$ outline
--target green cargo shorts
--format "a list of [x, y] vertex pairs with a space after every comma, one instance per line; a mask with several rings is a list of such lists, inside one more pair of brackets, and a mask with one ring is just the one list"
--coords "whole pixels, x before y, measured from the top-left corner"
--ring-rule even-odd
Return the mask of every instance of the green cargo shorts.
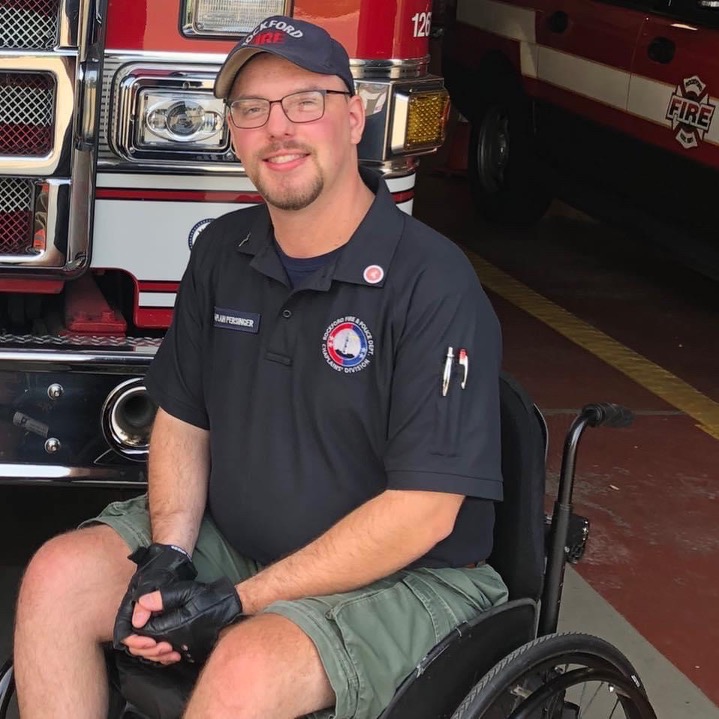
[[[336, 697], [336, 707], [313, 714], [313, 719], [375, 719], [389, 703], [401, 681], [412, 672], [422, 657], [458, 624], [507, 599], [507, 589], [497, 572], [487, 565], [474, 568], [460, 569], [449, 568], [400, 571], [355, 591], [291, 601], [277, 601], [263, 611], [281, 615], [298, 625], [314, 642]], [[193, 558], [200, 581], [211, 581], [225, 575], [237, 584], [262, 569], [258, 563], [240, 556], [224, 539], [210, 518], [203, 520]], [[80, 526], [102, 523], [115, 528], [132, 550], [151, 542], [146, 496], [111, 504], [97, 517]]]

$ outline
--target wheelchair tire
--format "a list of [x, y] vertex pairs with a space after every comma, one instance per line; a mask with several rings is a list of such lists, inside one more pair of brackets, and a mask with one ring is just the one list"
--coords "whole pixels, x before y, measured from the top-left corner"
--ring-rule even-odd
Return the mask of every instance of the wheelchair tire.
[[[475, 685], [453, 714], [451, 719], [504, 719], [517, 717], [523, 719], [574, 719], [585, 716], [621, 719], [657, 719], [643, 686], [631, 664], [621, 652], [606, 641], [590, 635], [578, 633], [561, 633], [540, 637], [517, 649], [500, 662]], [[590, 704], [583, 704], [587, 686], [590, 692]], [[607, 688], [600, 694], [603, 684]], [[598, 703], [590, 706], [598, 698]]]

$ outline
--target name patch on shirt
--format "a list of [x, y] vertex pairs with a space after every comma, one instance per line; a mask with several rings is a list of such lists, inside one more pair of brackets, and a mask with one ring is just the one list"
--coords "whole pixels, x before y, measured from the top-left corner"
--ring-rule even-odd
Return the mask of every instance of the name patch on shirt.
[[252, 333], [258, 333], [259, 329], [261, 315], [257, 313], [242, 312], [237, 310], [215, 307], [214, 310], [214, 326], [220, 328]]

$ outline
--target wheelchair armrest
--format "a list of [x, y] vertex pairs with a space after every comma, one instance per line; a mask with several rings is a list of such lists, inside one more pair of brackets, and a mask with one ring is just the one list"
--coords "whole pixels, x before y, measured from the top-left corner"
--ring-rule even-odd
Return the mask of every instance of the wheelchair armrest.
[[470, 622], [461, 624], [425, 656], [412, 674], [407, 677], [397, 690], [390, 704], [378, 719], [443, 719], [450, 716], [475, 683], [496, 664], [513, 651], [535, 637], [537, 618], [537, 604], [529, 599], [518, 599], [493, 608], [480, 614]]

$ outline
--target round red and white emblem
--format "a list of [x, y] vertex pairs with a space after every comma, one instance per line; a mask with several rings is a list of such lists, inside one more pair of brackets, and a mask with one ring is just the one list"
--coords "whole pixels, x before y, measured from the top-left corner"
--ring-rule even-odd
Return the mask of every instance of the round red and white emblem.
[[384, 275], [384, 271], [382, 267], [378, 265], [371, 265], [366, 267], [363, 274], [363, 277], [366, 282], [370, 284], [376, 284], [383, 280]]

